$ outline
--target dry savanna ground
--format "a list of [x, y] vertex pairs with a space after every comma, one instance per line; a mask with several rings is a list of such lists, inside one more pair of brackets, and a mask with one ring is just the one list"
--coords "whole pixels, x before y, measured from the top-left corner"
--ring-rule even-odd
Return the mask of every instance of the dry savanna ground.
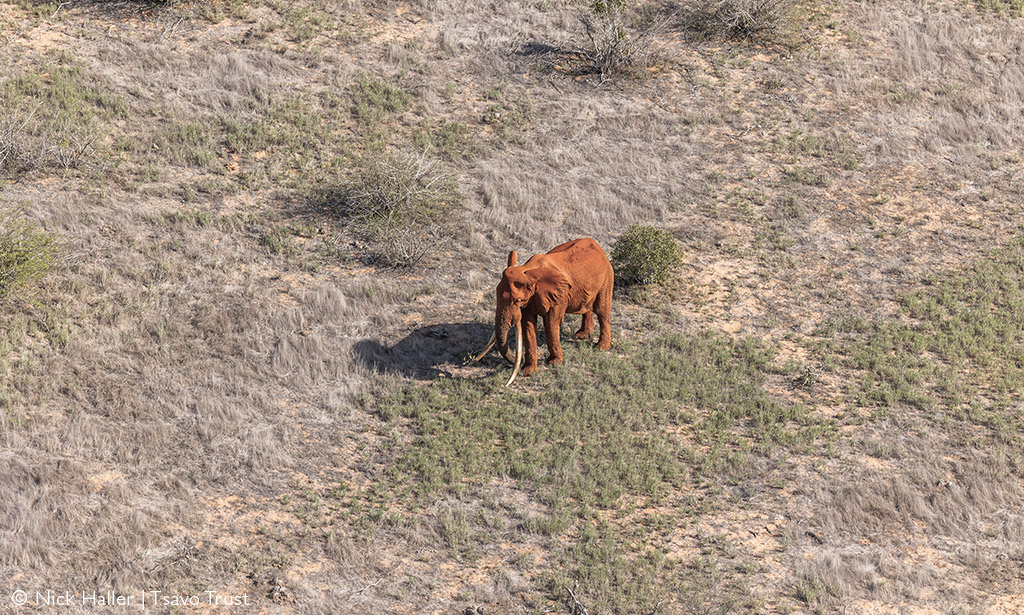
[[[141, 592], [202, 597], [204, 605], [149, 605], [152, 612], [195, 613], [938, 614], [1001, 615], [1024, 612], [1024, 210], [1024, 67], [1020, 0], [428, 1], [353, 0], [73, 1], [0, 0], [0, 591], [0, 613], [95, 613], [91, 604], [15, 606], [12, 591], [115, 592], [136, 601], [104, 612], [137, 612]], [[510, 248], [528, 256], [575, 237], [594, 236], [607, 250], [634, 223], [670, 231], [683, 250], [684, 264], [664, 283], [616, 288], [611, 353], [568, 341], [576, 316], [566, 319], [566, 362], [503, 388], [509, 368], [497, 355], [467, 366], [492, 329], [494, 287]], [[208, 590], [221, 598], [245, 594], [248, 606], [206, 605]]]

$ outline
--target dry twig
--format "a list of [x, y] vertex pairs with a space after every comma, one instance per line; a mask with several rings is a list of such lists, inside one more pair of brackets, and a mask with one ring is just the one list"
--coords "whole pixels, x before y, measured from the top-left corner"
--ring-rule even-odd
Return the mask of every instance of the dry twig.
[[572, 603], [570, 606], [570, 615], [588, 615], [588, 611], [579, 601], [575, 593], [568, 586], [564, 586], [564, 588], [568, 594]]

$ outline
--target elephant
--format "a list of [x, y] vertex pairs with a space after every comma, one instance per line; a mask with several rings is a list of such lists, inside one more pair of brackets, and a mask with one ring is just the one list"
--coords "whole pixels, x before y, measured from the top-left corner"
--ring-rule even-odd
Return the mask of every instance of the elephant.
[[[566, 313], [583, 314], [581, 327], [575, 334], [576, 339], [588, 339], [593, 331], [595, 314], [600, 327], [600, 335], [595, 347], [608, 351], [612, 345], [610, 322], [614, 276], [612, 265], [598, 243], [592, 238], [581, 238], [560, 245], [545, 254], [535, 255], [520, 267], [516, 250], [509, 253], [507, 266], [497, 287], [494, 331], [485, 349], [472, 362], [479, 361], [497, 343], [502, 357], [516, 365], [506, 387], [514, 381], [525, 359], [524, 376], [529, 376], [537, 370], [537, 316], [543, 317], [548, 347], [547, 363], [557, 365], [564, 361], [559, 337], [562, 321]], [[514, 358], [509, 345], [508, 334], [513, 325], [516, 329], [517, 349]]]

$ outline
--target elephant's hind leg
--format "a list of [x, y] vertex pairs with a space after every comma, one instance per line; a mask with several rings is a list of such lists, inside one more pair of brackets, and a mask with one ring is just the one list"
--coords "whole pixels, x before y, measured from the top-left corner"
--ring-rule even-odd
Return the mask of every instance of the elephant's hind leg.
[[530, 316], [524, 315], [522, 319], [522, 325], [524, 340], [524, 364], [521, 372], [523, 376], [529, 376], [537, 370], [538, 357], [537, 342], [537, 327], [536, 316]]
[[556, 308], [543, 316], [549, 354], [548, 352], [547, 364], [557, 365], [563, 362], [563, 354], [560, 342], [560, 332], [562, 321], [564, 317], [564, 307], [560, 308]]
[[594, 317], [592, 309], [582, 313], [582, 321], [580, 329], [576, 332], [575, 337], [577, 339], [585, 339], [589, 338], [594, 328]]
[[612, 299], [613, 283], [610, 282], [600, 291], [596, 299], [594, 308], [600, 328], [600, 335], [597, 343], [597, 347], [602, 350], [609, 350], [612, 346], [610, 327], [610, 318]]

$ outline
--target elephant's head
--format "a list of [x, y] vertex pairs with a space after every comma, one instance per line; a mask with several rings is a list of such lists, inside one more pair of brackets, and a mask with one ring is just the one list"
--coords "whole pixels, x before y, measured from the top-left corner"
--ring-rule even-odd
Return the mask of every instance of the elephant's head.
[[[516, 366], [509, 384], [513, 381], [522, 363], [523, 348], [522, 333], [522, 318], [523, 310], [529, 310], [532, 316], [545, 313], [560, 303], [565, 303], [571, 284], [568, 278], [559, 270], [551, 266], [529, 267], [529, 263], [521, 267], [517, 266], [518, 256], [515, 251], [511, 251], [508, 257], [507, 266], [497, 287], [496, 292], [495, 326], [493, 335], [487, 347], [475, 360], [479, 360], [497, 343], [500, 352], [505, 359]], [[508, 334], [514, 326], [517, 334], [516, 352], [514, 356], [509, 343]]]

